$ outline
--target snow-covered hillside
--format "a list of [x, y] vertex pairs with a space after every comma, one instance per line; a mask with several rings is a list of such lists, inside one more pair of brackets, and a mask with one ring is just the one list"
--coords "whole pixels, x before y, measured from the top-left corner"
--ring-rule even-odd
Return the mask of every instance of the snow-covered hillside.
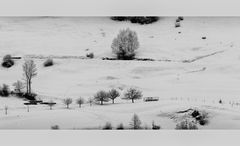
[[[30, 113], [25, 112], [24, 101], [12, 97], [8, 99], [0, 98], [0, 107], [2, 111], [5, 104], [9, 106], [9, 116], [0, 115], [0, 128], [49, 128], [54, 124], [59, 124], [63, 128], [89, 128], [102, 125], [107, 121], [115, 123], [122, 122], [127, 124], [134, 112], [138, 113], [149, 125], [153, 119], [160, 123], [163, 128], [174, 128], [175, 124], [172, 120], [159, 116], [162, 111], [167, 112], [175, 111], [183, 106], [187, 108], [194, 106], [202, 108], [214, 113], [212, 118], [213, 122], [204, 128], [240, 128], [239, 120], [240, 112], [240, 106], [231, 107], [228, 102], [240, 103], [240, 92], [239, 88], [240, 74], [240, 18], [208, 17], [184, 17], [180, 28], [174, 28], [176, 17], [162, 17], [158, 22], [148, 25], [142, 25], [113, 21], [106, 17], [41, 17], [25, 18], [18, 17], [14, 18], [2, 17], [0, 21], [0, 56], [3, 57], [6, 53], [15, 56], [23, 56], [23, 60], [17, 60], [15, 65], [8, 69], [0, 67], [0, 83], [11, 85], [17, 80], [22, 79], [22, 64], [31, 54], [38, 68], [38, 75], [33, 80], [33, 89], [43, 100], [56, 100], [59, 104], [54, 111], [49, 111], [47, 107], [34, 107]], [[79, 97], [88, 98], [92, 96], [101, 89], [108, 90], [112, 88], [117, 88], [123, 93], [129, 87], [136, 87], [143, 91], [144, 96], [157, 96], [164, 100], [154, 103], [145, 103], [139, 102], [133, 105], [118, 98], [116, 105], [89, 107], [85, 104], [85, 108], [67, 111], [62, 104], [62, 99], [68, 97], [75, 99]], [[102, 57], [113, 57], [111, 50], [111, 44], [114, 37], [118, 34], [119, 30], [129, 28], [137, 32], [139, 38], [140, 46], [137, 52], [137, 58], [151, 58], [164, 61], [119, 61], [101, 60]], [[44, 58], [40, 60], [38, 56], [46, 57], [55, 55], [55, 65], [47, 68], [43, 67]], [[84, 56], [89, 52], [94, 52], [95, 59], [79, 59], [74, 57]], [[220, 98], [226, 105], [219, 107], [217, 103]], [[172, 97], [179, 97], [178, 101], [171, 101]], [[60, 58], [63, 56], [69, 56], [69, 58]], [[185, 100], [180, 100], [181, 96]], [[90, 123], [94, 121], [98, 123]]]

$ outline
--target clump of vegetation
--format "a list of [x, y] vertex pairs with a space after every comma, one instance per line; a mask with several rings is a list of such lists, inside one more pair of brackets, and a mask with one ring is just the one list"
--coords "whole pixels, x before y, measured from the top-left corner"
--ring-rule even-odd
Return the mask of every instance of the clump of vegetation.
[[22, 93], [24, 92], [22, 91], [25, 87], [24, 83], [18, 80], [17, 82], [13, 83], [14, 89], [17, 94]]
[[223, 103], [221, 99], [219, 100], [219, 104], [222, 104]]
[[10, 94], [10, 90], [8, 85], [4, 84], [1, 86], [0, 87], [0, 96], [4, 97], [8, 97]]
[[132, 23], [137, 23], [142, 25], [146, 24], [150, 24], [158, 21], [159, 19], [159, 17], [153, 16], [130, 16], [128, 17], [124, 16], [126, 17], [122, 16], [115, 16], [110, 18], [113, 20], [118, 21], [130, 21]]
[[84, 104], [85, 100], [84, 99], [80, 97], [81, 98], [77, 99], [76, 103], [80, 106], [78, 107], [81, 108], [81, 105]]
[[193, 122], [188, 120], [183, 120], [185, 121], [181, 121], [181, 122], [177, 124], [175, 129], [180, 130], [194, 130], [198, 129], [197, 125]]
[[114, 100], [121, 95], [120, 94], [116, 89], [111, 89], [108, 93], [109, 97], [112, 101], [113, 105], [114, 104]]
[[43, 62], [44, 67], [47, 67], [55, 65], [54, 64], [54, 62], [52, 58], [47, 58], [49, 59], [45, 60], [44, 64]]
[[124, 125], [121, 123], [115, 128], [118, 130], [123, 130], [124, 129]]
[[183, 16], [179, 16], [178, 19], [182, 21], [184, 20], [184, 17]]
[[152, 123], [152, 129], [155, 130], [159, 130], [161, 128], [160, 125], [156, 125], [154, 121]]
[[69, 105], [72, 104], [72, 99], [71, 98], [67, 98], [63, 100], [63, 102], [67, 107], [67, 109], [69, 109]]
[[181, 22], [176, 22], [175, 25], [176, 28], [181, 26], [180, 23]]
[[92, 51], [91, 53], [87, 53], [86, 56], [87, 57], [92, 59], [93, 57], [94, 59], [94, 53]]
[[112, 130], [113, 128], [111, 123], [110, 122], [106, 122], [106, 123], [103, 127], [102, 129], [105, 130]]
[[61, 128], [57, 125], [54, 125], [50, 127], [52, 128], [50, 129], [55, 130], [59, 130]]
[[142, 123], [137, 114], [134, 114], [130, 123], [130, 128], [133, 129], [142, 129], [141, 125]]
[[12, 56], [8, 54], [9, 55], [5, 55], [3, 58], [2, 66], [6, 68], [9, 68], [14, 65], [14, 59], [13, 61]]
[[36, 98], [37, 94], [35, 93], [23, 93], [22, 96], [23, 97], [26, 99], [31, 100], [36, 100]]
[[134, 100], [141, 99], [142, 97], [143, 96], [141, 91], [134, 88], [129, 88], [124, 95], [124, 98], [123, 99], [129, 100], [133, 101], [131, 102], [134, 103]]
[[120, 30], [120, 31], [116, 38], [114, 38], [114, 39], [111, 46], [112, 50], [112, 52], [116, 55], [118, 59], [129, 60], [134, 59], [136, 52], [135, 51], [139, 48], [139, 44], [137, 34], [136, 32], [131, 30], [128, 28], [124, 30]]
[[109, 100], [109, 98], [108, 93], [102, 90], [100, 91], [98, 91], [94, 96], [95, 101], [100, 102], [101, 105], [103, 105], [103, 102], [108, 102]]

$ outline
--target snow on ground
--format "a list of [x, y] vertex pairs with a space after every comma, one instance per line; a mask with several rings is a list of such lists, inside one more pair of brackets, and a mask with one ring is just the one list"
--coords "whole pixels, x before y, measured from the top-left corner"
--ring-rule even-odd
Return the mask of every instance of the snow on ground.
[[[0, 57], [10, 53], [14, 56], [21, 56], [25, 59], [15, 61], [16, 65], [9, 69], [0, 68], [0, 83], [11, 85], [17, 80], [22, 79], [22, 64], [28, 55], [41, 56], [46, 57], [52, 55], [59, 57], [53, 59], [56, 63], [53, 67], [43, 68], [44, 59], [34, 58], [38, 71], [37, 77], [33, 79], [33, 89], [45, 101], [54, 100], [59, 104], [51, 111], [45, 106], [31, 107], [31, 112], [27, 112], [23, 101], [14, 97], [6, 98], [0, 98], [0, 108], [2, 113], [0, 123], [0, 129], [48, 129], [53, 125], [57, 124], [62, 128], [71, 129], [99, 127], [107, 121], [111, 122], [115, 125], [122, 122], [127, 126], [134, 112], [138, 114], [142, 121], [150, 126], [153, 119], [165, 129], [171, 129], [175, 128], [176, 123], [168, 117], [157, 116], [161, 113], [175, 112], [181, 108], [186, 109], [192, 106], [207, 110], [212, 116], [210, 124], [199, 129], [236, 129], [240, 128], [239, 120], [240, 110], [236, 104], [232, 107], [229, 103], [240, 103], [240, 92], [239, 88], [240, 70], [240, 26], [239, 28], [240, 18], [208, 17], [186, 17], [179, 28], [174, 28], [175, 17], [162, 17], [159, 22], [149, 25], [139, 25], [126, 22], [116, 22], [104, 17], [88, 17], [84, 18], [72, 17], [13, 18], [3, 17], [0, 20]], [[134, 104], [118, 99], [115, 105], [95, 106], [84, 105], [83, 109], [79, 109], [74, 104], [72, 110], [65, 110], [61, 99], [68, 97], [75, 99], [81, 96], [86, 99], [92, 96], [101, 89], [108, 90], [112, 88], [117, 88], [123, 93], [129, 87], [136, 87], [143, 91], [144, 96], [156, 96], [166, 99], [151, 103], [144, 103], [140, 101]], [[159, 60], [167, 59], [171, 61], [117, 61], [101, 60], [101, 57], [112, 57], [111, 48], [111, 42], [120, 29], [129, 28], [137, 32], [140, 43], [140, 47], [137, 53], [138, 58], [151, 58]], [[78, 59], [73, 57], [85, 56], [89, 52], [94, 52], [96, 57], [92, 59]], [[5, 105], [9, 106], [9, 114], [5, 117], [3, 109]], [[220, 98], [224, 101], [224, 105], [217, 104]], [[176, 101], [170, 100], [175, 97], [180, 98]], [[183, 63], [184, 59], [193, 62]], [[61, 58], [61, 56], [71, 56], [68, 58]], [[205, 99], [207, 103], [201, 102]], [[206, 40], [201, 39], [206, 36]]]

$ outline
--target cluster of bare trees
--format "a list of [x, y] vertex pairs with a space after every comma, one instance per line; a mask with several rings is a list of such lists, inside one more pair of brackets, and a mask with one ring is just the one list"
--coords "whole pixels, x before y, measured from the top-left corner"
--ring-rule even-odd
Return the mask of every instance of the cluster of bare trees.
[[[96, 102], [100, 102], [101, 105], [103, 105], [103, 102], [109, 102], [107, 101], [112, 100], [113, 105], [114, 104], [114, 100], [121, 95], [120, 94], [116, 89], [111, 89], [111, 90], [107, 92], [102, 90], [97, 92], [94, 96], [94, 98]], [[131, 100], [133, 104], [134, 102], [134, 100], [141, 99], [142, 97], [143, 96], [141, 91], [134, 88], [130, 88], [124, 93], [124, 97], [121, 99], [130, 100]]]
[[32, 79], [37, 76], [37, 69], [36, 65], [33, 60], [26, 60], [23, 65], [22, 67], [23, 69], [23, 82], [19, 80], [14, 83], [13, 84], [16, 93], [22, 93], [24, 88], [26, 88], [26, 92], [27, 94], [31, 94], [32, 92]]

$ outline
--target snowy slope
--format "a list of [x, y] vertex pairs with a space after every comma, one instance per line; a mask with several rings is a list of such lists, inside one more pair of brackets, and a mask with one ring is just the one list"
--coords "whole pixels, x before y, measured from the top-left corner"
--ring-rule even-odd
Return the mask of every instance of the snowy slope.
[[[142, 114], [140, 110], [146, 106], [151, 109], [142, 115], [144, 120], [150, 124], [153, 119], [162, 120], [163, 124], [165, 128], [175, 128], [175, 123], [168, 125], [170, 119], [162, 119], [156, 116], [164, 107], [161, 102], [148, 105], [140, 103], [129, 106], [127, 102], [118, 99], [117, 102], [123, 104], [117, 105], [111, 105], [112, 109], [107, 106], [93, 108], [87, 107], [88, 112], [94, 113], [95, 117], [80, 110], [74, 110], [71, 114], [63, 108], [61, 100], [63, 98], [70, 97], [75, 99], [81, 96], [85, 98], [92, 97], [96, 91], [103, 89], [118, 88], [122, 93], [129, 87], [137, 87], [143, 91], [144, 96], [156, 96], [169, 99], [173, 97], [179, 97], [203, 100], [205, 98], [212, 107], [216, 107], [219, 99], [223, 99], [227, 103], [231, 101], [240, 102], [240, 92], [239, 88], [240, 70], [240, 48], [240, 18], [208, 17], [186, 17], [179, 28], [174, 27], [176, 17], [162, 17], [159, 22], [149, 25], [139, 25], [126, 22], [115, 22], [106, 17], [99, 17], [73, 18], [69, 17], [13, 18], [2, 17], [0, 20], [0, 57], [9, 54], [23, 57], [28, 60], [27, 55], [42, 56], [46, 57], [52, 55], [59, 56], [85, 56], [87, 52], [94, 52], [96, 58], [91, 60], [86, 60], [70, 58], [60, 59], [59, 57], [53, 60], [57, 63], [53, 67], [45, 68], [43, 66], [44, 59], [34, 58], [38, 68], [38, 76], [33, 79], [33, 90], [40, 95], [45, 100], [54, 99], [60, 104], [57, 111], [39, 110], [47, 107], [37, 107], [35, 112], [27, 113], [21, 112], [25, 110], [21, 100], [15, 99], [0, 99], [0, 104], [2, 108], [7, 104], [13, 109], [12, 117], [4, 117], [0, 122], [0, 128], [48, 128], [55, 123], [61, 122], [60, 126], [64, 128], [82, 128], [97, 126], [101, 125], [101, 118], [104, 117], [106, 112], [113, 109], [102, 122], [109, 121], [118, 123], [116, 121], [127, 122], [134, 112]], [[100, 57], [112, 57], [111, 48], [111, 43], [113, 39], [117, 34], [119, 29], [129, 28], [136, 31], [138, 35], [140, 43], [140, 47], [137, 53], [137, 57], [150, 58], [161, 60], [167, 59], [171, 62], [161, 61], [148, 62], [136, 61], [103, 61]], [[22, 65], [25, 60], [17, 60], [15, 66], [9, 69], [0, 68], [0, 83], [5, 83], [10, 85], [17, 80], [22, 79]], [[240, 112], [233, 112], [226, 110], [213, 111], [221, 114], [212, 121], [216, 120], [223, 115], [229, 116], [229, 122], [221, 123], [227, 125], [222, 127], [221, 124], [209, 125], [209, 128], [239, 128], [240, 124], [237, 124], [240, 114]], [[179, 101], [179, 103], [167, 103], [166, 107], [171, 106], [174, 111], [182, 104], [187, 108], [192, 102], [187, 103]], [[115, 118], [115, 114], [126, 108], [126, 112], [121, 120]], [[75, 124], [68, 120], [61, 120], [70, 115], [69, 119], [78, 119], [78, 114], [83, 115]], [[100, 121], [96, 124], [86, 124], [93, 119]], [[46, 123], [41, 125], [42, 121], [37, 118], [46, 119]], [[16, 119], [17, 115], [22, 116], [22, 123], [18, 117]], [[184, 60], [193, 61], [189, 63], [183, 63]], [[14, 126], [17, 123], [25, 125]], [[233, 109], [239, 111], [238, 106]], [[56, 119], [51, 115], [57, 115]], [[208, 38], [204, 41], [202, 37]], [[40, 122], [32, 125], [36, 121]], [[197, 106], [205, 107], [197, 104]], [[230, 125], [236, 125], [232, 127]]]

